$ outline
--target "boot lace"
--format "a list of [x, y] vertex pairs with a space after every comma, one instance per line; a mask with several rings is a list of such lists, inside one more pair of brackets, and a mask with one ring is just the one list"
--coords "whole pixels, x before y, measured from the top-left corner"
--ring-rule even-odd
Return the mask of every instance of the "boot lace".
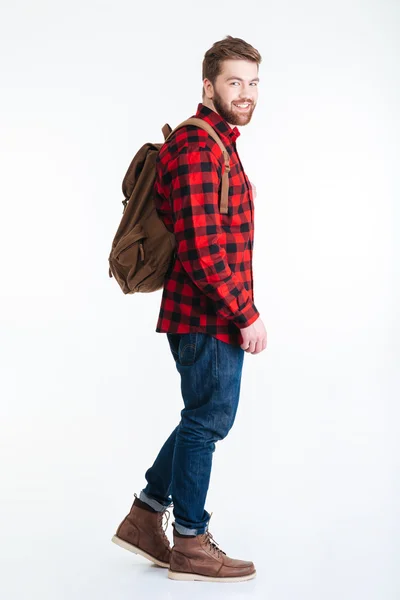
[[[165, 509], [162, 511], [157, 512], [157, 523], [164, 542], [169, 549], [171, 549], [170, 542], [165, 532], [166, 532], [167, 529], [170, 516], [170, 511], [167, 509]], [[165, 522], [165, 524], [163, 524], [163, 520], [164, 516], [166, 517]], [[134, 497], [136, 498], [138, 497], [136, 493], [134, 493]], [[172, 502], [170, 506], [173, 506]]]
[[[170, 547], [170, 542], [165, 532], [167, 528], [170, 516], [170, 512], [167, 508], [164, 511], [157, 513], [158, 519], [158, 523], [163, 540], [167, 546], [169, 549]], [[163, 518], [166, 517], [165, 519], [165, 523], [163, 525]]]
[[[210, 532], [207, 524], [207, 528], [204, 534], [204, 540], [210, 550], [219, 557], [222, 554], [226, 555], [226, 552], [225, 552], [220, 548], [218, 543]], [[212, 513], [211, 511], [210, 518], [211, 520]]]

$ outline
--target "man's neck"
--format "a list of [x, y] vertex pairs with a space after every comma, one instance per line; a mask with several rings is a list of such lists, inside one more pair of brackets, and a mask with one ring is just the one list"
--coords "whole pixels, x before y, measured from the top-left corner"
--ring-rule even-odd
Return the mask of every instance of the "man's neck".
[[210, 109], [219, 114], [216, 110], [214, 104], [212, 100], [208, 98], [204, 98], [202, 101], [202, 103]]

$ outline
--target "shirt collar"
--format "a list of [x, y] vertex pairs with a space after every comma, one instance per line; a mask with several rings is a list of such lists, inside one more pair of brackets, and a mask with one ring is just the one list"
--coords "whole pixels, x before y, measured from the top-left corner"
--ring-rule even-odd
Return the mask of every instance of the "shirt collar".
[[218, 134], [222, 134], [230, 143], [234, 143], [239, 136], [240, 136], [240, 132], [236, 126], [232, 128], [227, 122], [220, 114], [206, 106], [202, 103], [199, 103], [198, 106], [197, 111], [195, 116], [203, 119], [211, 125], [216, 130]]

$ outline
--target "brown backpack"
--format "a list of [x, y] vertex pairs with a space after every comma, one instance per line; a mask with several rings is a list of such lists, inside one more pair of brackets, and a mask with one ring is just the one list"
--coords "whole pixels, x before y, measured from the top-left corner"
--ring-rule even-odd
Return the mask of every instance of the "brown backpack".
[[122, 182], [122, 189], [125, 199], [121, 202], [124, 204], [123, 215], [112, 243], [112, 247], [109, 257], [109, 277], [113, 276], [125, 294], [132, 294], [136, 292], [151, 292], [162, 288], [165, 277], [175, 255], [176, 242], [174, 234], [168, 231], [156, 210], [153, 198], [153, 189], [156, 172], [156, 158], [161, 147], [176, 130], [186, 125], [195, 125], [207, 131], [219, 146], [224, 155], [225, 169], [222, 176], [220, 203], [220, 213], [228, 214], [228, 194], [229, 186], [228, 175], [230, 168], [229, 155], [215, 130], [203, 119], [192, 117], [179, 124], [173, 131], [167, 123], [162, 128], [164, 143], [145, 143], [133, 158]]

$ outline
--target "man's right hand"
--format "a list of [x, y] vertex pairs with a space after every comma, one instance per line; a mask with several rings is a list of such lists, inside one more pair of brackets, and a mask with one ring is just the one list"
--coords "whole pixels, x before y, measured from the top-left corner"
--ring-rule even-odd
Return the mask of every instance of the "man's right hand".
[[257, 317], [259, 318], [249, 326], [244, 328], [240, 328], [240, 332], [242, 336], [242, 343], [240, 346], [242, 349], [253, 354], [257, 354], [266, 348], [267, 344], [267, 333], [261, 317]]

